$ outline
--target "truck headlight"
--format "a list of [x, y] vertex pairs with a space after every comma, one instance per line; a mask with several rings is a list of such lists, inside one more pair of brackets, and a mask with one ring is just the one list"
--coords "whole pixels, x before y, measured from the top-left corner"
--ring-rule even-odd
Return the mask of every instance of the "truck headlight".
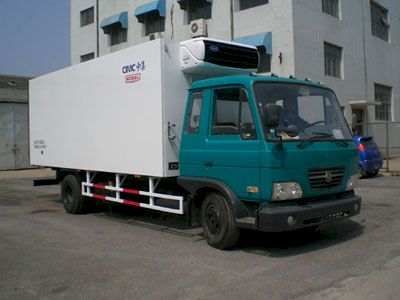
[[295, 199], [302, 198], [303, 193], [301, 187], [298, 183], [294, 182], [282, 182], [280, 183], [274, 183], [273, 186], [272, 201], [278, 201]]
[[349, 179], [347, 183], [346, 190], [347, 191], [353, 190], [353, 189], [357, 187], [358, 183], [359, 175], [357, 174], [353, 174], [355, 175], [352, 175]]

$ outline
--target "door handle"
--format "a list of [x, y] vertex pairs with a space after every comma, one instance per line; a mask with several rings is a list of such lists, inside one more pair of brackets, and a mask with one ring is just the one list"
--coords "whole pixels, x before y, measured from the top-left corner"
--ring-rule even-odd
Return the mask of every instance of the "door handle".
[[214, 165], [213, 162], [209, 161], [207, 161], [204, 163], [206, 167], [212, 167]]

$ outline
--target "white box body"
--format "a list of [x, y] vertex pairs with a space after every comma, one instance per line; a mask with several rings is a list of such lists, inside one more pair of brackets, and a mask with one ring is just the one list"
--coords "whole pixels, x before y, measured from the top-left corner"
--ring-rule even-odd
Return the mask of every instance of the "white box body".
[[[53, 167], [161, 177], [179, 176], [179, 170], [173, 170], [169, 164], [179, 162], [179, 143], [182, 129], [189, 83], [180, 68], [179, 43], [161, 39], [157, 39], [52, 73], [30, 80], [30, 101], [29, 106], [30, 128], [30, 156], [32, 165]], [[171, 141], [168, 137], [168, 123], [176, 125], [172, 129], [176, 138]]]

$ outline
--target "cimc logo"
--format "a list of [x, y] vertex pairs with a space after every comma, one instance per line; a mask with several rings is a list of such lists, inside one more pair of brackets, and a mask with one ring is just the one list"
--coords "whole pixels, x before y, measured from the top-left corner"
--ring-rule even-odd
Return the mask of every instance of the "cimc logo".
[[144, 61], [140, 61], [134, 64], [126, 65], [122, 67], [122, 72], [125, 76], [125, 83], [133, 83], [141, 80], [141, 72], [144, 71], [146, 70], [145, 61], [143, 60]]

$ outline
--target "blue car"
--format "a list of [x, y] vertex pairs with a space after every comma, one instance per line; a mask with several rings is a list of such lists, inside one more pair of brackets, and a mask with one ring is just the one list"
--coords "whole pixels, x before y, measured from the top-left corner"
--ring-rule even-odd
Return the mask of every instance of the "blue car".
[[377, 175], [379, 171], [383, 164], [382, 156], [380, 151], [378, 147], [374, 141], [372, 137], [358, 136], [354, 136], [353, 138], [357, 144], [359, 152], [359, 171], [360, 177], [372, 177]]

